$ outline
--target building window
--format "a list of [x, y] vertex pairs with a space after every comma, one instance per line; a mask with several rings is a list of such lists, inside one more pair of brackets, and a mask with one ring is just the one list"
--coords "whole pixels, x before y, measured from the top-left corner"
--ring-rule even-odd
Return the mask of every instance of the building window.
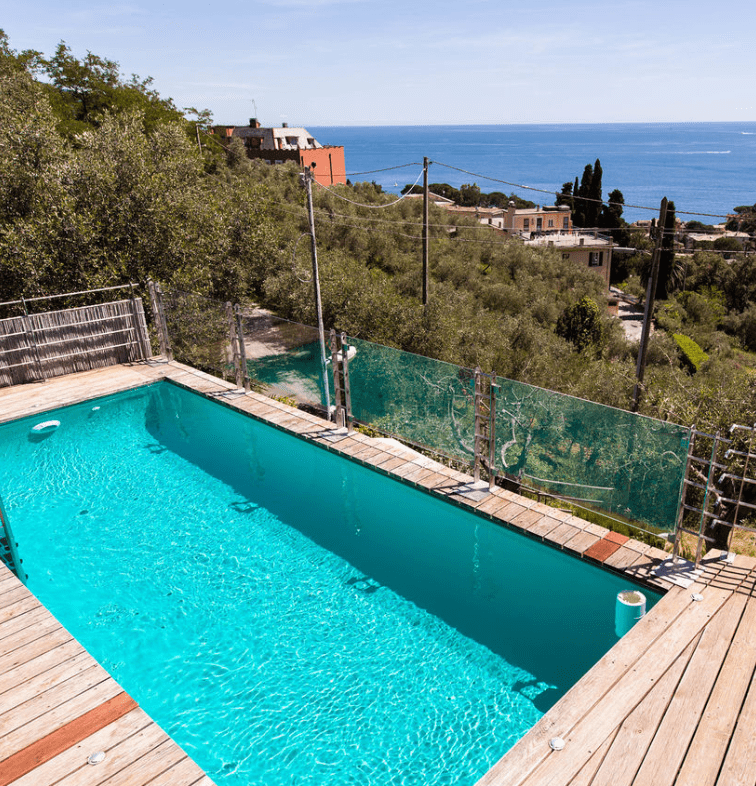
[[568, 231], [569, 227], [569, 218], [565, 216], [564, 218], [563, 216], [563, 229]]
[[603, 252], [589, 252], [589, 267], [598, 267], [603, 266]]
[[542, 218], [538, 217], [536, 220], [536, 229], [537, 231], [542, 229]]
[[562, 259], [565, 260], [569, 260], [570, 258], [570, 254], [565, 252], [563, 253], [562, 254]]
[[552, 219], [549, 219], [548, 222], [548, 227], [553, 229], [554, 223]]
[[523, 221], [523, 229], [525, 230], [529, 230], [530, 222], [529, 218], [524, 218]]

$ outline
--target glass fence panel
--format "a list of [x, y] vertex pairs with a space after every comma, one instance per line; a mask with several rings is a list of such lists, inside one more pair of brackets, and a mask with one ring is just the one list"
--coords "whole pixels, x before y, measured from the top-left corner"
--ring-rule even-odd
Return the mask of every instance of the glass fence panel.
[[674, 529], [687, 455], [689, 431], [683, 427], [502, 378], [497, 378], [497, 469], [521, 478], [530, 485], [650, 526], [654, 530], [670, 531]]
[[[325, 410], [325, 400], [322, 382], [318, 329], [276, 317], [261, 309], [244, 312], [241, 318], [248, 372], [253, 388], [264, 392], [268, 395], [294, 398], [296, 402]], [[330, 359], [330, 350], [326, 346], [326, 356]]]
[[349, 364], [352, 414], [358, 421], [453, 457], [471, 462], [474, 454], [474, 423], [473, 372], [468, 369], [355, 338], [349, 338], [348, 343], [357, 349]]
[[174, 357], [179, 361], [213, 374], [229, 381], [234, 379], [233, 357], [229, 335], [229, 323], [225, 303], [196, 294], [175, 289], [167, 289], [163, 295], [163, 305], [168, 332]]

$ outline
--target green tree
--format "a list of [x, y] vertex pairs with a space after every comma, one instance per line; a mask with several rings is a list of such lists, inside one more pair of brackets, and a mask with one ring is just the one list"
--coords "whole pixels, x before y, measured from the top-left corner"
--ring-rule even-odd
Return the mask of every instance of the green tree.
[[604, 336], [604, 330], [602, 312], [596, 301], [589, 297], [585, 296], [576, 303], [566, 308], [560, 316], [556, 326], [556, 334], [572, 343], [579, 352], [590, 346], [600, 346]]
[[673, 290], [681, 285], [684, 272], [684, 268], [676, 259], [674, 251], [674, 244], [676, 225], [675, 202], [669, 201], [667, 207], [666, 219], [663, 229], [658, 279], [656, 293], [656, 299], [665, 300]]
[[82, 60], [75, 57], [65, 42], [61, 42], [50, 59], [40, 59], [39, 67], [49, 80], [46, 87], [53, 110], [59, 120], [59, 130], [65, 137], [72, 138], [87, 129], [101, 125], [106, 115], [137, 110], [141, 112], [145, 128], [149, 129], [162, 122], [179, 120], [182, 116], [170, 99], [162, 99], [151, 86], [152, 78], [141, 79], [134, 74], [128, 82], [121, 76], [118, 63], [89, 52]]
[[475, 184], [463, 184], [459, 190], [459, 205], [467, 207], [478, 207], [481, 203], [481, 191], [479, 187]]
[[600, 213], [602, 208], [602, 184], [603, 172], [600, 161], [597, 157], [595, 162], [590, 180], [589, 186], [585, 195], [588, 199], [584, 207], [585, 219], [585, 226], [593, 227], [598, 226]]

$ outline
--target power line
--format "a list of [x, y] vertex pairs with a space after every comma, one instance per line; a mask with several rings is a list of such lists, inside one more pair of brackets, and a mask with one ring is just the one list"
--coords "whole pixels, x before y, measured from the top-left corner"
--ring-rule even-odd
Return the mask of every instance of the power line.
[[345, 176], [348, 177], [367, 174], [372, 174], [406, 168], [414, 166], [422, 166], [422, 164], [418, 162], [413, 162], [411, 163], [398, 165], [384, 168], [380, 169], [370, 170], [362, 172], [344, 173]]
[[[434, 160], [433, 163], [443, 167], [461, 172], [470, 176], [480, 178], [510, 186], [536, 192], [548, 194], [555, 197], [564, 196], [575, 199], [607, 205], [652, 211], [658, 213], [658, 207], [642, 206], [628, 203], [610, 202], [602, 200], [579, 196], [573, 194], [567, 195], [557, 192], [507, 181], [478, 173], [471, 172], [467, 170], [440, 162]], [[726, 215], [700, 212], [676, 210], [675, 214], [693, 215], [720, 218], [730, 218]]]
[[[369, 205], [356, 202], [345, 197], [330, 189], [316, 180], [316, 184], [322, 189], [336, 197], [356, 206], [369, 209], [382, 209], [390, 207], [397, 204], [405, 199], [411, 191], [411, 189], [394, 201], [379, 205]], [[421, 171], [413, 186], [417, 184], [424, 173]]]

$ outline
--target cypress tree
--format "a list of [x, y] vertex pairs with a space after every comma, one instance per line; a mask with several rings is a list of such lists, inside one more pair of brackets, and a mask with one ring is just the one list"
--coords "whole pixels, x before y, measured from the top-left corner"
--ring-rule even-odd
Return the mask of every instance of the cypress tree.
[[594, 165], [589, 187], [588, 192], [585, 196], [592, 201], [586, 201], [584, 209], [586, 219], [585, 226], [595, 227], [598, 223], [598, 218], [601, 211], [602, 193], [602, 167], [599, 159], [597, 158]]
[[676, 219], [674, 202], [670, 201], [667, 206], [667, 210], [662, 239], [659, 270], [656, 292], [656, 298], [662, 300], [668, 298], [671, 291], [678, 282], [680, 272], [679, 267], [675, 263], [675, 255], [673, 249]]

